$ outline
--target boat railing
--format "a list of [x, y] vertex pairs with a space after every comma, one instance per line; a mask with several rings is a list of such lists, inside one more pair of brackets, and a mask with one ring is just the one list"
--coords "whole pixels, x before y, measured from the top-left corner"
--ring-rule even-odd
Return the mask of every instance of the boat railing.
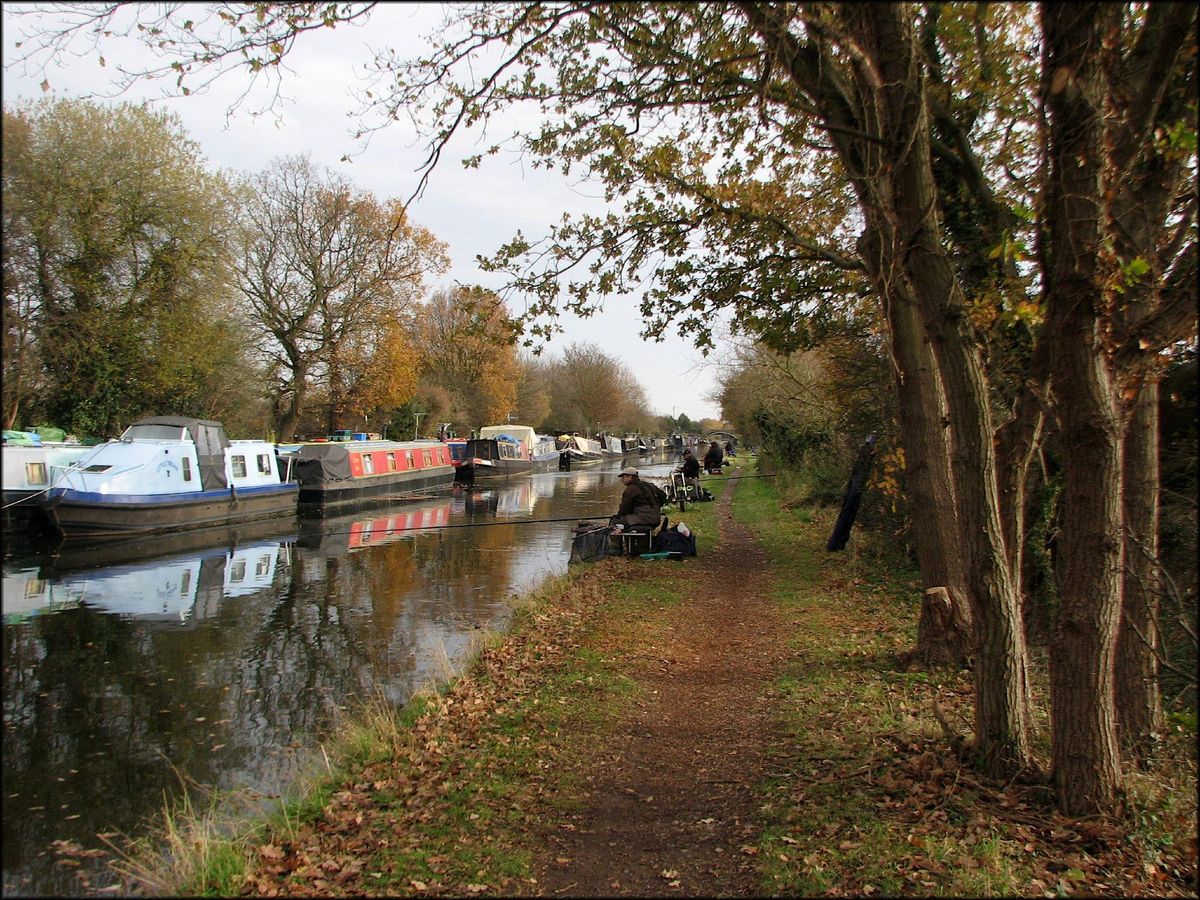
[[[149, 465], [149, 461], [132, 465], [123, 469], [109, 469], [104, 472], [106, 480], [123, 476], [147, 467]], [[71, 467], [82, 473], [82, 468], [83, 464], [89, 462], [91, 457], [78, 462]], [[64, 478], [70, 473], [64, 473]]]

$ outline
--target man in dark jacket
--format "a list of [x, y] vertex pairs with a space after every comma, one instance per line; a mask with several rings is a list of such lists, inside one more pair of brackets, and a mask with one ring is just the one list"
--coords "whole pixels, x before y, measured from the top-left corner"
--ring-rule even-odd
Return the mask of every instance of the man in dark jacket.
[[661, 507], [666, 501], [666, 494], [654, 484], [641, 481], [636, 468], [628, 467], [620, 471], [620, 478], [624, 486], [619, 508], [611, 523], [628, 527], [632, 525], [657, 525], [661, 517]]
[[681, 466], [676, 470], [682, 473], [686, 484], [698, 487], [700, 482], [700, 464], [690, 449], [683, 450], [683, 457]]
[[704, 457], [703, 464], [706, 471], [710, 474], [721, 474], [723, 461], [723, 452], [720, 446], [716, 441], [712, 441], [710, 446]]

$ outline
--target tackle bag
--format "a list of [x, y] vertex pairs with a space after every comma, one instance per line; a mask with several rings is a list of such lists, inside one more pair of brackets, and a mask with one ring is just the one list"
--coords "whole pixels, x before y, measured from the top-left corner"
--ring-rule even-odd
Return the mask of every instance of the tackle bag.
[[684, 536], [675, 526], [661, 530], [654, 538], [652, 544], [652, 552], [676, 552], [684, 556], [696, 556], [696, 540], [694, 532]]

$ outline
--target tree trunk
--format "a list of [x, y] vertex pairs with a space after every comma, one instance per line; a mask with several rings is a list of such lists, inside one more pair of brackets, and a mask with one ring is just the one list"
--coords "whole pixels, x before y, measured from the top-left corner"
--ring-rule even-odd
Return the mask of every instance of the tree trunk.
[[933, 587], [925, 591], [918, 626], [917, 647], [908, 659], [917, 659], [931, 667], [962, 668], [973, 656], [972, 647], [973, 635], [959, 620], [962, 604], [956, 608], [946, 587]]
[[[931, 345], [945, 393], [960, 545], [976, 633], [976, 750], [985, 773], [1003, 777], [1031, 765], [1028, 720], [1027, 653], [1019, 599], [1009, 569], [1000, 517], [993, 430], [980, 344], [967, 313], [965, 299], [940, 237], [937, 191], [932, 172], [929, 122], [915, 33], [899, 7], [889, 4], [867, 4], [844, 8], [851, 29], [860, 32], [863, 46], [872, 57], [879, 78], [871, 96], [883, 135], [904, 135], [904, 140], [886, 140], [880, 151], [885, 164], [871, 186], [870, 204], [878, 210], [867, 221], [884, 230], [893, 294], [901, 283], [910, 292]], [[867, 76], [860, 87], [867, 88], [872, 78]]]
[[1041, 7], [1044, 37], [1043, 88], [1049, 119], [1048, 149], [1050, 162], [1045, 215], [1051, 225], [1046, 239], [1045, 326], [1042, 338], [1050, 343], [1050, 405], [1060, 430], [1064, 480], [1061, 507], [1063, 526], [1059, 538], [1059, 614], [1050, 656], [1054, 779], [1060, 808], [1069, 815], [1108, 813], [1118, 808], [1123, 784], [1117, 741], [1114, 681], [1117, 629], [1121, 608], [1123, 542], [1121, 536], [1121, 433], [1114, 380], [1105, 353], [1100, 311], [1105, 305], [1106, 272], [1101, 263], [1102, 112], [1104, 95], [1101, 65], [1103, 36], [1112, 12], [1101, 4], [1054, 4]]
[[1159, 386], [1154, 382], [1143, 384], [1126, 429], [1123, 461], [1125, 546], [1122, 620], [1118, 638], [1116, 682], [1119, 744], [1127, 761], [1144, 767], [1150, 760], [1162, 728], [1162, 706], [1159, 685], [1159, 639], [1158, 622], [1160, 595], [1158, 526], [1160, 485], [1158, 422]]
[[290, 401], [278, 425], [279, 442], [292, 442], [303, 413], [307, 387], [307, 367], [301, 358], [292, 358], [292, 387]]
[[[931, 349], [911, 303], [899, 300], [889, 308], [888, 320], [905, 460], [905, 483], [912, 510], [911, 525], [925, 593], [935, 588], [945, 591], [948, 615], [920, 616], [916, 646], [910, 657], [932, 667], [944, 665], [961, 668], [973, 659], [974, 627], [959, 546], [954, 482], [951, 476], [945, 425], [946, 419], [942, 388]], [[864, 259], [877, 258], [876, 232], [868, 231], [858, 243]], [[881, 297], [886, 295], [882, 284], [876, 285]]]

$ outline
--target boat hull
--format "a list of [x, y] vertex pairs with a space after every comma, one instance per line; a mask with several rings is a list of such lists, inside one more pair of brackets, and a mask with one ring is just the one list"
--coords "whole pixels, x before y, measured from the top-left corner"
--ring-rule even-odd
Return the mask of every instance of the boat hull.
[[302, 507], [326, 507], [372, 500], [385, 500], [391, 497], [448, 487], [455, 478], [455, 468], [449, 465], [411, 471], [367, 476], [341, 481], [320, 482], [300, 485], [299, 502]]
[[7, 533], [26, 531], [37, 533], [51, 530], [51, 523], [42, 509], [42, 504], [46, 494], [45, 488], [39, 490], [4, 490], [2, 499], [3, 509], [3, 530]]
[[42, 506], [54, 527], [67, 538], [98, 538], [159, 533], [240, 522], [296, 513], [298, 485], [289, 483], [270, 486], [179, 494], [134, 495], [88, 493], [66, 489], [54, 489]]
[[470, 474], [471, 480], [483, 480], [509, 477], [528, 474], [534, 471], [535, 465], [531, 460], [501, 459], [491, 461], [492, 465], [474, 465]]

